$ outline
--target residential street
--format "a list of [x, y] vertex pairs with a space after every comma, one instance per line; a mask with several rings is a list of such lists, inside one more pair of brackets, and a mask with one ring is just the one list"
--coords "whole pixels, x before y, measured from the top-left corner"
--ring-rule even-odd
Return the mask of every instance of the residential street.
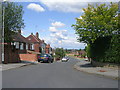
[[69, 57], [70, 60], [67, 62], [55, 62], [51, 64], [47, 63], [42, 63], [34, 65], [30, 65], [14, 69], [3, 71], [2, 75], [3, 83], [2, 82], [3, 88], [118, 88], [118, 81], [105, 77], [97, 75], [88, 74], [83, 72], [77, 71], [77, 70], [73, 68], [74, 64], [75, 64], [79, 61], [76, 59], [72, 59], [74, 58]]

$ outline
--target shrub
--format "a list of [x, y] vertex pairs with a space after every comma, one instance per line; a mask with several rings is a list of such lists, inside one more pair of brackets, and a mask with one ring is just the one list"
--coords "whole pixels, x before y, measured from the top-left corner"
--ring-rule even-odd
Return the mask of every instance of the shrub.
[[120, 63], [120, 59], [119, 61], [120, 55], [119, 57], [120, 53], [120, 50], [119, 45], [120, 47], [119, 39], [119, 35], [112, 35], [114, 36], [101, 37], [96, 40], [95, 41], [94, 43], [90, 45], [90, 50], [89, 54], [92, 59], [92, 60], [102, 62], [116, 63]]

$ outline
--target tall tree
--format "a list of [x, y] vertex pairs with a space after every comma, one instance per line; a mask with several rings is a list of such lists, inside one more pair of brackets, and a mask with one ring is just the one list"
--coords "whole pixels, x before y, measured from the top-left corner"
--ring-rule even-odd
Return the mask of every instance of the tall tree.
[[117, 13], [118, 9], [118, 4], [114, 3], [110, 3], [109, 5], [103, 4], [97, 5], [99, 4], [94, 5], [90, 5], [89, 3], [88, 7], [83, 9], [84, 10], [84, 14], [80, 17], [82, 18], [76, 18], [76, 24], [72, 25], [73, 26], [75, 30], [77, 35], [79, 36], [78, 39], [78, 40], [88, 44], [92, 43], [99, 37], [103, 37], [108, 36], [113, 34], [113, 32], [118, 32], [119, 28], [118, 30], [118, 17]]
[[66, 54], [64, 49], [62, 48], [56, 48], [55, 53], [56, 57], [63, 58]]
[[13, 35], [15, 31], [20, 30], [22, 28], [24, 28], [24, 25], [22, 17], [23, 15], [23, 7], [20, 5], [15, 4], [17, 3], [9, 2], [5, 2], [1, 3], [3, 4], [3, 10], [4, 24], [4, 38], [5, 42], [11, 42], [12, 40], [12, 35]]

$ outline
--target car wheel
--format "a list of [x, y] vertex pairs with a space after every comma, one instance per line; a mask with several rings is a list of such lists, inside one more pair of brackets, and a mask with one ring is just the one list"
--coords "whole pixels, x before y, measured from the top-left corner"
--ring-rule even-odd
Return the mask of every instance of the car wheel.
[[48, 59], [48, 61], [46, 62], [50, 63], [52, 62]]
[[50, 62], [53, 63], [53, 60]]

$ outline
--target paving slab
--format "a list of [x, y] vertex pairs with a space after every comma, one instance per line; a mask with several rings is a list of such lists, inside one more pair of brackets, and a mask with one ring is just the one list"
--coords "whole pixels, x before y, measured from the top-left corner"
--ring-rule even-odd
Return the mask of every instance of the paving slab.
[[32, 63], [26, 62], [23, 62], [19, 63], [12, 63], [4, 64], [0, 64], [0, 71], [9, 70], [10, 69], [17, 68], [29, 65], [34, 64]]
[[120, 78], [118, 74], [119, 68], [115, 67], [116, 68], [111, 67], [113, 68], [109, 67], [96, 67], [92, 66], [90, 62], [81, 60], [79, 62], [74, 65], [74, 68], [80, 71], [87, 72], [88, 73], [100, 75], [110, 77], [115, 79], [119, 79]]

